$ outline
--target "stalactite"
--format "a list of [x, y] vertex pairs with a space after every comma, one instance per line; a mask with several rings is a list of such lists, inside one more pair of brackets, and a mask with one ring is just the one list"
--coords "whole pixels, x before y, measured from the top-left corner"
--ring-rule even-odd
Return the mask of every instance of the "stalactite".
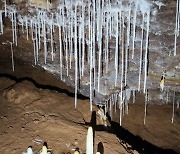
[[148, 90], [146, 90], [145, 97], [145, 102], [144, 115], [144, 126], [146, 122], [147, 109], [148, 95]]
[[36, 51], [36, 46], [35, 39], [33, 37], [33, 41], [34, 53], [34, 64], [36, 65], [37, 64]]
[[121, 44], [122, 48], [121, 51], [122, 49], [121, 53], [122, 51], [121, 56], [121, 100], [123, 97], [123, 83], [124, 77], [123, 79], [124, 75], [124, 17], [120, 17], [122, 18], [121, 23], [122, 21], [122, 32], [121, 33], [122, 37], [122, 41], [121, 39], [122, 45]]
[[0, 10], [0, 35], [2, 35], [4, 33], [3, 28], [3, 17], [2, 19], [3, 12], [4, 11]]
[[85, 12], [85, 7], [83, 4], [82, 9], [82, 76], [84, 76], [85, 62], [85, 22], [84, 24], [85, 20], [84, 22], [85, 18], [84, 14]]
[[175, 96], [175, 90], [173, 93], [173, 97], [172, 110], [172, 117], [171, 122], [174, 123], [174, 118], [175, 106], [175, 98], [176, 94]]
[[28, 29], [28, 20], [26, 15], [25, 19], [25, 23], [26, 31], [27, 36], [26, 34], [27, 38], [27, 41], [29, 39], [28, 32], [29, 34]]
[[118, 42], [119, 42], [118, 39], [118, 35], [119, 31], [118, 26], [119, 28], [118, 21], [119, 23], [118, 18], [118, 13], [116, 13], [116, 40], [115, 53], [115, 72], [116, 70], [115, 77], [115, 86], [117, 86], [117, 82], [118, 70], [118, 47], [119, 49]]
[[36, 59], [38, 62], [38, 55], [39, 57], [38, 51], [39, 53], [38, 40], [38, 33], [37, 28], [38, 30], [37, 25], [37, 23], [35, 23], [35, 37], [36, 51]]
[[179, 29], [180, 15], [180, 0], [177, 0], [176, 5], [176, 20], [175, 33], [174, 46], [174, 56], [176, 56], [177, 49], [176, 44], [177, 46], [177, 38], [179, 35]]
[[53, 21], [51, 19], [50, 28], [50, 35], [51, 49], [51, 60], [54, 61], [54, 51], [53, 38]]
[[12, 31], [12, 36], [13, 34], [12, 42], [14, 45], [15, 41], [15, 35], [14, 22], [14, 12], [11, 12], [11, 17]]
[[68, 34], [68, 29], [67, 27], [64, 35], [65, 35], [65, 43], [66, 41], [65, 45], [66, 57], [66, 74], [68, 77], [69, 73], [69, 61], [68, 56], [69, 58], [68, 49], [68, 36], [67, 32]]
[[74, 44], [75, 56], [75, 109], [77, 106], [77, 89], [78, 91], [77, 86], [78, 75], [77, 77], [78, 73], [78, 63], [77, 48], [77, 5], [75, 5], [75, 13], [74, 17], [75, 25], [74, 40]]
[[7, 4], [6, 0], [4, 0], [4, 7], [5, 17], [7, 17]]
[[131, 13], [131, 3], [130, 2], [129, 7], [128, 11], [129, 9], [127, 20], [127, 31], [126, 35], [127, 39], [126, 42], [125, 57], [125, 78], [124, 76], [125, 80], [125, 87], [127, 84], [127, 79], [128, 65], [128, 52], [129, 46], [130, 32], [130, 27]]
[[143, 48], [143, 42], [144, 28], [144, 14], [141, 15], [143, 16], [142, 21], [141, 34], [141, 44], [140, 51], [140, 55], [139, 60], [140, 58], [139, 67], [139, 78], [138, 91], [140, 91], [141, 82], [141, 78], [142, 66], [142, 62]]
[[[43, 22], [43, 30], [44, 44], [44, 62], [46, 65], [47, 59], [47, 44], [46, 41], [47, 40], [46, 36], [47, 38], [46, 33], [46, 22], [44, 17]], [[45, 18], [45, 15], [44, 16]]]
[[145, 60], [144, 64], [145, 62], [144, 67], [144, 94], [146, 90], [147, 78], [147, 71], [148, 67], [147, 69], [148, 59], [148, 44], [149, 40], [148, 42], [149, 38], [149, 29], [150, 15], [150, 9], [147, 13], [146, 21], [147, 21], [146, 37], [146, 41], [145, 52]]
[[11, 50], [11, 55], [12, 63], [12, 67], [13, 73], [15, 69], [14, 64], [14, 54], [13, 49], [12, 42], [10, 42]]
[[93, 52], [92, 54], [93, 51], [92, 47], [93, 49], [92, 42], [93, 44], [92, 40], [93, 42], [92, 33], [92, 21], [90, 13], [89, 15], [89, 37], [90, 41], [89, 39], [90, 46], [89, 44], [90, 56], [90, 111], [92, 111], [92, 101], [93, 103], [92, 96], [92, 74], [93, 60], [93, 54], [92, 56]]
[[133, 103], [134, 105], [136, 98], [136, 94], [134, 89], [133, 91]]
[[13, 13], [14, 17], [14, 34], [15, 44], [17, 47], [17, 22], [16, 15], [16, 11], [15, 9]]
[[58, 28], [59, 26], [59, 57], [60, 71], [60, 78], [62, 81], [62, 73], [63, 75], [62, 70], [62, 66], [63, 68], [62, 63], [62, 37], [61, 39], [62, 35], [61, 37], [61, 31], [60, 18], [58, 22], [59, 22]]
[[136, 20], [137, 16], [138, 2], [137, 3], [136, 1], [134, 10], [133, 23], [133, 35], [132, 48], [132, 59], [134, 59], [134, 56], [135, 44], [136, 30], [136, 22], [137, 18]]

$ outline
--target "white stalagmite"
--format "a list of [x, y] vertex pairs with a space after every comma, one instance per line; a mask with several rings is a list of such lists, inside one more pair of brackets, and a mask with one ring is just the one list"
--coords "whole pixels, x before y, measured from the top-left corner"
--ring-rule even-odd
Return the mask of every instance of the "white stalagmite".
[[86, 145], [86, 154], [93, 154], [93, 131], [92, 127], [89, 127], [87, 132]]

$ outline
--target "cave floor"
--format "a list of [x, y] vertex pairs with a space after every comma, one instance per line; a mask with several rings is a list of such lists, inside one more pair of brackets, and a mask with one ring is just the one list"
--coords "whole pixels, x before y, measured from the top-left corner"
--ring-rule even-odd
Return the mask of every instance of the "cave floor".
[[[49, 149], [52, 149], [53, 154], [73, 153], [74, 148], [79, 148], [81, 153], [85, 153], [85, 144], [87, 128], [92, 123], [92, 115], [99, 109], [95, 106], [93, 106], [93, 112], [89, 112], [89, 99], [79, 95], [77, 109], [74, 108], [74, 90], [62, 82], [56, 77], [41, 70], [25, 64], [19, 60], [15, 64], [15, 72], [12, 72], [10, 63], [2, 59], [0, 67], [0, 146], [1, 144], [0, 153], [5, 154], [16, 154], [21, 153], [26, 150], [28, 146], [32, 146], [35, 152], [37, 152], [41, 149], [43, 142], [47, 142]], [[172, 105], [149, 105], [147, 114], [146, 125], [143, 124], [144, 112], [144, 98], [141, 96], [137, 96], [135, 104], [130, 102], [129, 109], [129, 114], [124, 117], [121, 128], [118, 123], [119, 119], [119, 112], [114, 115], [114, 119], [112, 119], [111, 126], [106, 127], [99, 125], [98, 118], [100, 118], [96, 115], [97, 122], [95, 127], [95, 152], [98, 148], [103, 154], [140, 153], [171, 153], [180, 152], [180, 123], [179, 119], [180, 113], [180, 109], [175, 109], [175, 119], [173, 124], [171, 123], [172, 111]]]

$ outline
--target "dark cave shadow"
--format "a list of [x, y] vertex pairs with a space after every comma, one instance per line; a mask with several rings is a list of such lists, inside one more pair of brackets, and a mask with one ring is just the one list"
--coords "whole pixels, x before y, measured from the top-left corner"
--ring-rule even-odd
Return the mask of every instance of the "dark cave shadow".
[[[91, 126], [93, 129], [93, 136], [95, 137], [94, 135], [96, 131], [102, 131], [110, 133], [115, 135], [120, 139], [119, 142], [124, 148], [127, 152], [133, 154], [133, 150], [135, 150], [139, 152], [141, 154], [178, 154], [178, 153], [171, 149], [166, 149], [160, 148], [152, 144], [138, 136], [133, 135], [132, 133], [120, 126], [118, 122], [111, 121], [111, 119], [109, 115], [107, 113], [106, 115], [111, 125], [111, 127], [109, 126], [105, 127], [104, 125], [97, 125], [96, 122], [96, 113], [97, 112], [93, 111], [91, 116], [91, 120], [90, 122], [86, 122], [85, 120], [85, 124], [80, 123], [82, 124], [81, 125]], [[103, 144], [102, 146], [101, 141], [98, 145], [97, 149], [102, 150], [100, 151], [96, 151], [102, 153], [104, 149]]]
[[[135, 150], [139, 152], [141, 154], [178, 154], [178, 153], [171, 149], [166, 149], [160, 148], [152, 144], [147, 141], [142, 139], [141, 137], [133, 135], [133, 134], [119, 125], [119, 123], [113, 121], [112, 122], [110, 117], [107, 113], [108, 120], [109, 120], [113, 131], [119, 139], [124, 141], [125, 142], [119, 143], [123, 146], [124, 146], [128, 153], [129, 151], [127, 150]], [[130, 149], [126, 148], [125, 143], [127, 143], [132, 146]], [[131, 151], [130, 153], [132, 153]]]
[[[10, 74], [4, 74], [0, 73], [0, 77], [5, 77], [11, 80], [13, 80], [17, 83], [14, 84], [20, 83], [24, 81], [28, 81], [32, 83], [32, 85], [33, 83], [35, 87], [42, 89], [46, 89], [54, 91], [61, 93], [63, 93], [69, 96], [70, 97], [75, 97], [75, 93], [73, 93], [69, 91], [68, 90], [53, 86], [49, 85], [45, 85], [37, 83], [35, 80], [29, 77], [27, 77], [17, 78], [17, 77]], [[77, 94], [77, 98], [80, 99], [84, 100], [89, 99], [88, 97], [84, 96], [81, 94]], [[12, 86], [14, 85], [9, 86], [11, 87]], [[9, 87], [7, 88], [6, 89], [10, 88]]]

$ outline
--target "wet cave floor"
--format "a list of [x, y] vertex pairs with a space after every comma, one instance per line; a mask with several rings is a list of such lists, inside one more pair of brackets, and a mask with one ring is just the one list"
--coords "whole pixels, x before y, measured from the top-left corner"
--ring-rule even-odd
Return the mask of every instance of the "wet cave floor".
[[89, 99], [78, 94], [78, 102], [77, 109], [74, 108], [74, 89], [62, 82], [56, 77], [39, 68], [39, 69], [33, 67], [19, 60], [15, 59], [15, 72], [12, 71], [10, 57], [9, 59], [5, 56], [1, 56], [0, 61], [0, 147], [0, 154], [19, 154], [26, 150], [28, 146], [32, 146], [36, 154], [40, 150], [44, 141], [46, 141], [53, 154], [62, 154], [73, 153], [74, 149], [79, 148], [81, 153], [85, 153], [87, 128], [92, 125], [94, 129], [94, 133], [95, 141], [94, 146], [95, 150], [105, 154], [142, 153], [180, 153], [180, 109], [175, 108], [175, 113], [174, 124], [171, 123], [172, 111], [172, 105], [148, 105], [147, 112], [146, 125], [143, 124], [144, 114], [144, 98], [142, 94], [137, 95], [134, 105], [131, 98], [129, 105], [129, 113], [123, 117], [122, 127], [119, 126], [119, 114], [118, 110], [113, 116], [113, 120], [109, 120], [108, 128], [101, 125], [97, 113], [98, 107], [94, 105], [93, 108], [93, 112], [89, 112]]

